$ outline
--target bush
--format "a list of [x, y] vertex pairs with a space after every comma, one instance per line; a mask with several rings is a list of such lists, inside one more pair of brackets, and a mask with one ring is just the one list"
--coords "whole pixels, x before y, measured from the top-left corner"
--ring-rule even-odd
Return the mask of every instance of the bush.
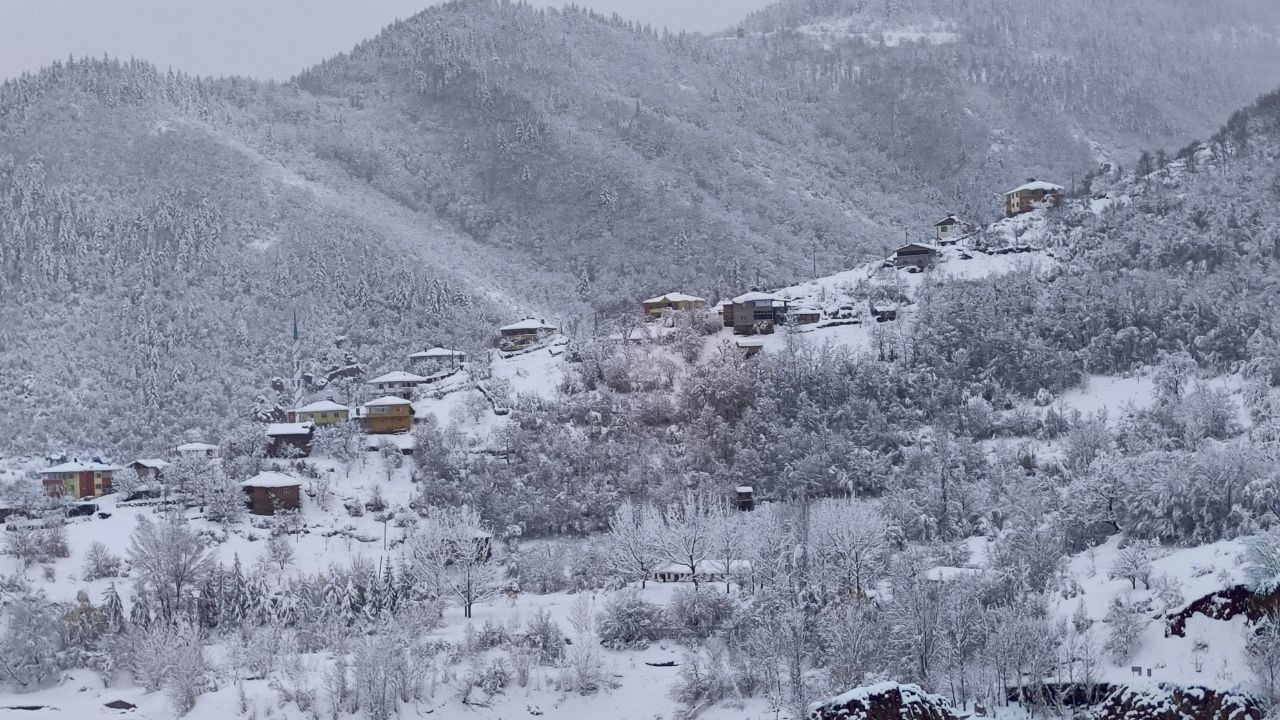
[[519, 556], [515, 569], [515, 574], [519, 581], [519, 586], [522, 591], [545, 594], [561, 591], [568, 587], [568, 579], [565, 573], [565, 556], [562, 548], [548, 546]]
[[668, 610], [668, 614], [673, 624], [685, 632], [696, 637], [707, 638], [732, 616], [733, 604], [727, 595], [709, 587], [688, 587], [678, 589], [674, 594]]
[[538, 610], [530, 620], [525, 635], [525, 644], [537, 653], [539, 662], [546, 665], [553, 665], [561, 660], [564, 654], [565, 637], [560, 627], [551, 618], [550, 614], [544, 610]]
[[122, 562], [121, 558], [112, 554], [102, 542], [93, 542], [88, 548], [83, 572], [84, 580], [89, 581], [101, 579], [118, 577], [120, 573]]
[[664, 619], [664, 613], [659, 606], [640, 597], [637, 591], [623, 591], [613, 595], [606, 604], [597, 621], [597, 631], [604, 645], [613, 649], [634, 648], [642, 648], [658, 638]]

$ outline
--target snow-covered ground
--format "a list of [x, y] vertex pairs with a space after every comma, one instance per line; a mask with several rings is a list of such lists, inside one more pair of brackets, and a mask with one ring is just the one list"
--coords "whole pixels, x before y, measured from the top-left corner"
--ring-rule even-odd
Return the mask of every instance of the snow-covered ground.
[[[1136, 590], [1128, 580], [1109, 576], [1120, 550], [1118, 535], [1102, 545], [1070, 558], [1067, 573], [1083, 591], [1078, 595], [1058, 598], [1052, 612], [1067, 623], [1082, 603], [1088, 617], [1099, 626], [1094, 633], [1099, 642], [1107, 636], [1101, 625], [1114, 599], [1151, 607], [1143, 616], [1145, 624], [1132, 656], [1119, 666], [1104, 659], [1100, 668], [1099, 681], [1121, 683], [1134, 680], [1133, 667], [1141, 667], [1144, 678], [1149, 668], [1152, 681], [1205, 685], [1225, 689], [1238, 688], [1250, 674], [1245, 661], [1246, 628], [1242, 616], [1226, 622], [1195, 615], [1188, 622], [1185, 637], [1165, 636], [1165, 616], [1202, 597], [1243, 582], [1242, 563], [1243, 546], [1237, 540], [1184, 549], [1152, 549], [1152, 590], [1139, 583]], [[1158, 586], [1165, 584], [1175, 589], [1172, 597], [1163, 597]], [[1203, 644], [1203, 651], [1192, 652], [1197, 643]]]
[[[786, 347], [792, 332], [808, 343], [826, 343], [845, 348], [852, 354], [871, 351], [877, 322], [870, 317], [867, 296], [875, 288], [892, 288], [913, 299], [921, 284], [985, 278], [1023, 270], [1045, 271], [1059, 263], [1048, 253], [1040, 250], [1003, 254], [986, 253], [959, 245], [941, 248], [935, 266], [923, 272], [912, 272], [905, 268], [888, 268], [878, 261], [772, 292], [791, 301], [793, 305], [814, 307], [823, 310], [823, 319], [817, 325], [803, 325], [792, 329], [780, 328], [774, 334], [756, 336], [765, 352], [777, 352]], [[904, 326], [912, 321], [913, 307], [909, 304], [898, 304], [898, 318], [884, 325]], [[717, 344], [733, 337], [733, 330], [726, 329], [712, 340]], [[858, 320], [855, 325], [847, 320]]]

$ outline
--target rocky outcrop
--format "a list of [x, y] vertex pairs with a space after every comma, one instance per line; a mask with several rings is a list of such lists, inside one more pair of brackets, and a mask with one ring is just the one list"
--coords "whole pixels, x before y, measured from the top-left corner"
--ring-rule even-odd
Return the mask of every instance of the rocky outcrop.
[[1243, 615], [1252, 623], [1280, 611], [1280, 593], [1258, 594], [1243, 585], [1236, 585], [1196, 599], [1180, 611], [1167, 615], [1165, 633], [1166, 637], [1171, 636], [1185, 637], [1185, 626], [1190, 617], [1199, 614], [1215, 620], [1229, 620], [1239, 615]]
[[1135, 687], [1122, 687], [1111, 693], [1093, 713], [1094, 720], [1261, 720], [1265, 713], [1257, 701], [1249, 695], [1194, 686], [1184, 686], [1162, 683]]
[[808, 720], [958, 720], [946, 698], [926, 693], [918, 685], [887, 682], [854, 689], [835, 697], [811, 705]]

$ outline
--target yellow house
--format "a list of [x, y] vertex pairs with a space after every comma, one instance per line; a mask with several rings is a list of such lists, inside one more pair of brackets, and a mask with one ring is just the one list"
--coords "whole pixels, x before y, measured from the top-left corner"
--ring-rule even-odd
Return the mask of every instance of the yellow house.
[[346, 406], [327, 399], [309, 404], [305, 406], [288, 411], [288, 422], [293, 423], [304, 423], [309, 421], [318, 426], [332, 425], [344, 422], [349, 419], [350, 409]]
[[391, 434], [409, 431], [412, 426], [414, 410], [410, 401], [394, 396], [385, 396], [366, 403], [363, 409], [363, 415], [367, 432], [371, 434]]
[[95, 497], [112, 492], [113, 474], [122, 468], [96, 462], [83, 462], [75, 460], [41, 470], [43, 488], [49, 496], [74, 498]]

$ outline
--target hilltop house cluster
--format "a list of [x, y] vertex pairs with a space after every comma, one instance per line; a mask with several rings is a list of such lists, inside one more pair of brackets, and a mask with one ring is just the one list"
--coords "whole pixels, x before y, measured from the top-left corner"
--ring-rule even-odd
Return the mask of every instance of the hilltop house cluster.
[[[414, 420], [413, 395], [420, 388], [451, 376], [463, 368], [468, 358], [466, 351], [438, 346], [408, 355], [412, 371], [387, 372], [364, 382], [373, 398], [357, 406], [342, 404], [329, 397], [285, 410], [283, 421], [266, 424], [267, 458], [296, 458], [309, 456], [317, 429], [355, 422], [367, 436], [402, 435], [410, 431]], [[127, 468], [95, 459], [63, 459], [40, 471], [43, 489], [48, 496], [82, 499], [94, 498], [113, 493], [116, 474]], [[241, 482], [247, 505], [255, 514], [272, 514], [278, 509], [299, 509], [301, 502], [301, 480], [286, 473], [269, 470]], [[510, 352], [529, 349], [557, 332], [557, 328], [541, 320], [526, 319], [499, 328], [495, 343], [499, 350]], [[158, 498], [170, 460], [144, 457], [126, 465], [144, 484], [134, 499]], [[172, 447], [173, 456], [217, 460], [220, 449], [216, 444], [193, 442]]]
[[[910, 242], [896, 249], [886, 263], [895, 267], [922, 270], [934, 264], [942, 248], [958, 244], [962, 239], [973, 235], [975, 227], [954, 215], [950, 215], [934, 224], [934, 237], [932, 242]], [[1039, 208], [1058, 204], [1064, 196], [1065, 187], [1052, 183], [1030, 178], [1026, 183], [1005, 193], [1003, 199], [1005, 216], [1009, 218], [1031, 212]]]
[[[438, 346], [408, 355], [412, 371], [392, 371], [365, 381], [376, 397], [354, 408], [327, 398], [287, 410], [283, 422], [269, 423], [266, 429], [268, 458], [292, 458], [309, 456], [317, 429], [356, 421], [367, 435], [395, 435], [410, 432], [414, 420], [413, 395], [420, 388], [448, 377], [461, 370], [467, 361], [467, 352]], [[750, 291], [719, 303], [716, 307], [724, 326], [743, 336], [772, 333], [781, 324], [809, 325], [823, 322], [822, 310], [776, 293]], [[112, 493], [114, 474], [125, 469], [95, 458], [88, 461], [66, 459], [40, 471], [45, 492], [51, 496], [88, 499]], [[953, 214], [933, 224], [933, 242], [910, 242], [896, 249], [885, 262], [886, 266], [920, 271], [932, 265], [943, 247], [952, 246], [975, 233], [975, 227]], [[247, 504], [256, 514], [271, 514], [278, 508], [300, 508], [300, 480], [287, 474], [270, 470], [241, 482]], [[513, 353], [539, 348], [560, 329], [532, 316], [498, 328], [494, 344], [500, 352]], [[1061, 186], [1033, 179], [1003, 195], [1007, 218], [1060, 202], [1066, 190]], [[660, 320], [667, 312], [703, 310], [708, 307], [707, 299], [681, 292], [672, 292], [641, 301], [641, 311], [646, 320]], [[161, 486], [168, 461], [159, 458], [138, 459], [128, 466], [142, 481]], [[172, 448], [176, 455], [216, 459], [220, 448], [213, 444], [194, 442]], [[871, 315], [878, 321], [895, 320], [897, 308], [872, 302]], [[743, 338], [737, 344], [749, 358], [764, 347], [760, 340]], [[832, 321], [855, 322], [841, 315]]]

